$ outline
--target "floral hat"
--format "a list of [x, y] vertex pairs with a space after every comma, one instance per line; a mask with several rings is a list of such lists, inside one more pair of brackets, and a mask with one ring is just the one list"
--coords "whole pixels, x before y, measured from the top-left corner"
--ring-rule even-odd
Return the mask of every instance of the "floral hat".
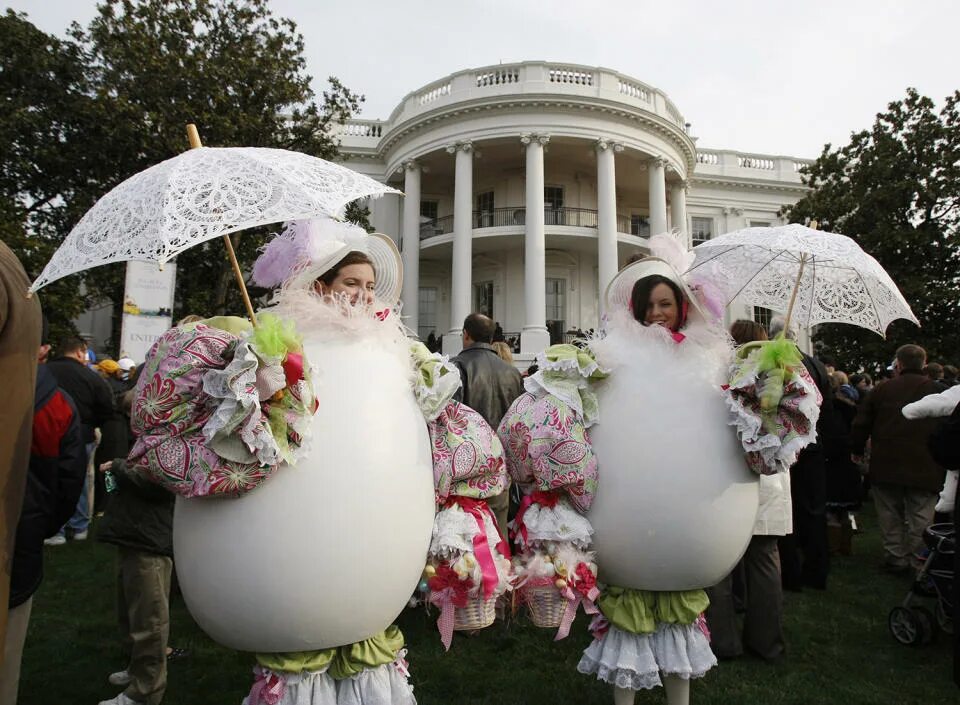
[[257, 285], [268, 288], [280, 287], [297, 289], [310, 287], [317, 278], [327, 272], [350, 252], [361, 252], [371, 258], [376, 276], [375, 294], [378, 300], [393, 305], [399, 301], [402, 285], [402, 267], [400, 255], [392, 239], [380, 233], [369, 234], [361, 227], [327, 218], [286, 222], [283, 232], [268, 243], [263, 249], [253, 268], [253, 280]]

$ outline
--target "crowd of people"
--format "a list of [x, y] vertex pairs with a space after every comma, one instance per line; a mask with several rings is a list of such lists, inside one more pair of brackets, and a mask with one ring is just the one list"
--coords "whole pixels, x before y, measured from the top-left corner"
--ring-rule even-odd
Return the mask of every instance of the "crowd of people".
[[[108, 677], [111, 684], [125, 690], [100, 705], [160, 704], [166, 687], [167, 661], [184, 653], [169, 646], [169, 596], [173, 559], [173, 494], [128, 468], [125, 460], [133, 442], [130, 420], [138, 369], [131, 358], [95, 358], [83, 338], [66, 338], [51, 349], [38, 304], [21, 296], [28, 284], [23, 269], [5, 246], [0, 246], [0, 278], [9, 305], [0, 322], [0, 353], [17, 349], [10, 384], [28, 379], [30, 388], [13, 389], [13, 405], [29, 406], [32, 423], [0, 422], [7, 486], [19, 489], [4, 496], [7, 603], [0, 705], [13, 705], [17, 698], [19, 668], [33, 596], [42, 578], [42, 548], [88, 539], [92, 516], [103, 514], [96, 527], [98, 540], [117, 546], [120, 629], [126, 664]], [[669, 702], [687, 702], [689, 678], [706, 672], [713, 657], [732, 660], [747, 652], [772, 662], [790, 653], [783, 630], [783, 590], [827, 589], [831, 557], [850, 555], [858, 528], [856, 515], [869, 493], [875, 506], [884, 550], [882, 569], [900, 576], [918, 570], [924, 558], [922, 530], [953, 512], [954, 500], [944, 488], [945, 469], [932, 459], [926, 442], [940, 422], [934, 418], [907, 420], [902, 407], [958, 385], [956, 367], [926, 360], [926, 352], [918, 345], [904, 345], [876, 384], [868, 373], [845, 374], [829, 359], [802, 354], [802, 364], [822, 398], [814, 443], [805, 447], [789, 472], [760, 476], [760, 503], [752, 538], [741, 561], [720, 583], [706, 587], [705, 621], [711, 635], [709, 656], [695, 653], [701, 641], [692, 641], [685, 656], [702, 663], [678, 676], [669, 657], [652, 665], [656, 685], [661, 673]], [[524, 390], [524, 377], [537, 373], [533, 367], [521, 376], [498, 323], [476, 312], [463, 321], [462, 352], [451, 360], [462, 380], [456, 399], [474, 410], [495, 430]], [[674, 285], [664, 296], [666, 314], [653, 303], [659, 291], [655, 281], [635, 296], [639, 323], [666, 327], [680, 344], [686, 312], [684, 294]], [[581, 662], [581, 670], [614, 684], [616, 703], [632, 702], [636, 686], [606, 677], [601, 659], [613, 636], [635, 646], [663, 631], [628, 633], [615, 623], [606, 625]], [[794, 333], [776, 318], [768, 331], [754, 321], [735, 321], [729, 331], [737, 346]], [[521, 497], [504, 492], [486, 500], [502, 537], [507, 537]], [[699, 606], [684, 625], [699, 640]], [[687, 591], [683, 598], [704, 606], [697, 591]]]

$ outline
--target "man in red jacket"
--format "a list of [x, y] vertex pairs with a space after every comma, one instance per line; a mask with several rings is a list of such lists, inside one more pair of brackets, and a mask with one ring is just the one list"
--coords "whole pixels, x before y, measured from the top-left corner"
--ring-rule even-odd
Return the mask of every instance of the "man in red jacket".
[[931, 457], [927, 447], [927, 439], [938, 423], [936, 419], [907, 420], [902, 413], [903, 406], [940, 391], [935, 382], [923, 374], [926, 357], [925, 349], [916, 345], [904, 345], [897, 350], [894, 365], [896, 377], [876, 387], [859, 408], [851, 429], [851, 447], [854, 461], [859, 463], [868, 439], [871, 443], [869, 472], [885, 554], [883, 568], [896, 574], [909, 571], [911, 557], [921, 550], [923, 530], [933, 521], [935, 504], [944, 480], [945, 471]]
[[[43, 540], [54, 534], [73, 513], [86, 475], [86, 453], [83, 441], [79, 415], [70, 397], [58, 386], [55, 378], [46, 365], [40, 364], [37, 371], [31, 448], [25, 494], [16, 532], [10, 581], [9, 620], [4, 645], [4, 661], [0, 673], [0, 704], [15, 703], [17, 698], [21, 657], [32, 605], [32, 598], [43, 577]], [[42, 363], [49, 347], [46, 343], [46, 327], [45, 322], [39, 358]]]

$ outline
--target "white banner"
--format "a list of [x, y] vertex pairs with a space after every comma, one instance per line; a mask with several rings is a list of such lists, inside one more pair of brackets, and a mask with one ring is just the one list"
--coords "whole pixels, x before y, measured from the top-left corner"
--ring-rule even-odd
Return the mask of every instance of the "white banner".
[[127, 263], [120, 346], [120, 356], [130, 358], [139, 365], [154, 342], [171, 327], [176, 275], [176, 262], [167, 262], [161, 271], [156, 263], [132, 261]]

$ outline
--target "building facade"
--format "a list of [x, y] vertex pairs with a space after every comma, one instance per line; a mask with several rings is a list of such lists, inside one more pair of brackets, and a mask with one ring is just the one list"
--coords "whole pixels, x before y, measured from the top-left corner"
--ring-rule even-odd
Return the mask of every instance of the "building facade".
[[[372, 227], [397, 238], [404, 262], [403, 317], [422, 339], [442, 336], [444, 353], [459, 352], [461, 322], [471, 311], [482, 311], [501, 324], [507, 338], [516, 338], [523, 360], [572, 335], [569, 331], [597, 328], [603, 289], [634, 253], [644, 253], [649, 234], [678, 229], [693, 244], [737, 228], [781, 223], [780, 209], [804, 195], [799, 170], [808, 161], [791, 157], [743, 153], [698, 147], [684, 116], [665, 93], [634, 78], [603, 68], [543, 62], [527, 62], [460, 71], [409, 93], [386, 120], [351, 120], [342, 127], [341, 152], [345, 165], [402, 190], [406, 196], [387, 196], [369, 203]], [[770, 315], [735, 303], [730, 308], [730, 318]]]

